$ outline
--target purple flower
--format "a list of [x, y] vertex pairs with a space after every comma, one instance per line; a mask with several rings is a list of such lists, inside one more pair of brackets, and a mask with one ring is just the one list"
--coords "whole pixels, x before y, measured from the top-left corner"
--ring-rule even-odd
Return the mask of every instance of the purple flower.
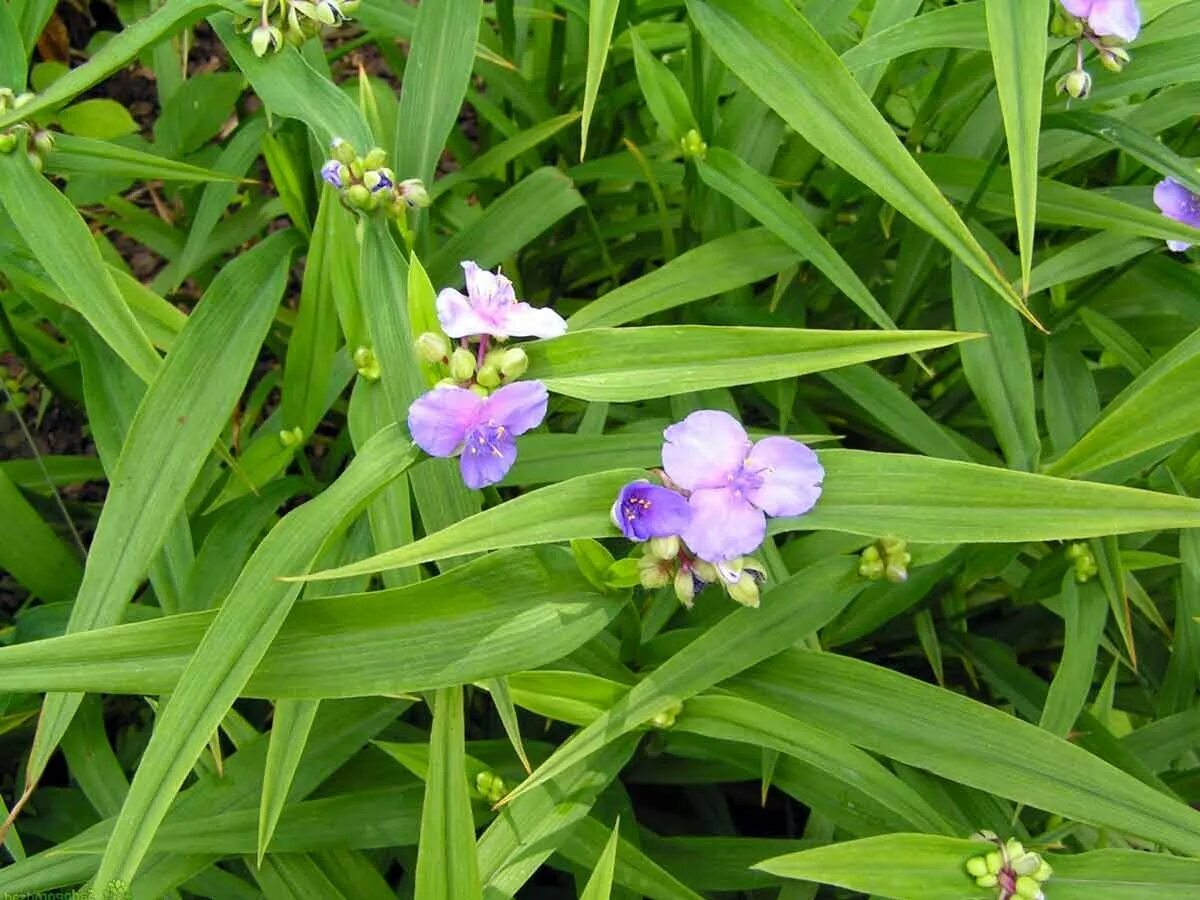
[[534, 307], [516, 299], [511, 281], [502, 275], [481, 269], [473, 262], [465, 260], [462, 264], [466, 278], [467, 296], [452, 288], [441, 290], [436, 301], [437, 314], [444, 331], [451, 339], [475, 335], [489, 335], [503, 339], [510, 336], [533, 336], [543, 338], [554, 337], [566, 333], [567, 323], [551, 309]]
[[1139, 33], [1141, 22], [1140, 11], [1136, 0], [1062, 0], [1062, 4], [1068, 13], [1079, 18], [1086, 20], [1088, 28], [1097, 36], [1115, 36], [1127, 42], [1133, 41]]
[[[1192, 227], [1200, 227], [1200, 197], [1169, 177], [1156, 185], [1153, 196], [1154, 201], [1165, 216]], [[1188, 242], [1168, 239], [1167, 244], [1172, 251], [1181, 252], [1186, 250], [1192, 245]]]
[[335, 188], [340, 189], [344, 188], [344, 183], [341, 173], [342, 163], [335, 159], [329, 159], [322, 167], [320, 171], [322, 179]]
[[449, 457], [461, 453], [460, 468], [465, 485], [475, 489], [500, 482], [513, 465], [517, 454], [515, 437], [537, 427], [546, 415], [548, 399], [547, 388], [540, 381], [523, 381], [504, 386], [485, 398], [469, 390], [451, 386], [434, 388], [414, 401], [409, 410], [408, 425], [414, 442], [430, 456]]
[[766, 516], [798, 516], [812, 509], [820, 495], [824, 471], [810, 447], [785, 437], [768, 437], [753, 445], [740, 423], [724, 411], [700, 410], [666, 429], [662, 456], [665, 472], [672, 482], [690, 494], [691, 520], [680, 536], [698, 557], [717, 564], [755, 551], [765, 538]]
[[642, 480], [630, 483], [622, 489], [611, 511], [612, 521], [629, 540], [638, 542], [657, 537], [670, 537], [679, 535], [685, 530], [691, 515], [687, 500], [675, 491]]

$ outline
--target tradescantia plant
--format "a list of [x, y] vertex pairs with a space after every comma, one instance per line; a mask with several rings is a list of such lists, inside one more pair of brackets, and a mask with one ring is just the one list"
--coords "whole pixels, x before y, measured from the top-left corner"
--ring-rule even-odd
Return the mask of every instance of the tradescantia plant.
[[[156, 898], [822, 898], [1120, 900], [1200, 896], [1200, 706], [1200, 345], [1195, 41], [1200, 0], [439, 0], [115, 3], [121, 27], [54, 58], [67, 9], [32, 0], [0, 1], [0, 327], [6, 427], [0, 491], [0, 894]], [[155, 102], [136, 108], [120, 85], [142, 77]]]

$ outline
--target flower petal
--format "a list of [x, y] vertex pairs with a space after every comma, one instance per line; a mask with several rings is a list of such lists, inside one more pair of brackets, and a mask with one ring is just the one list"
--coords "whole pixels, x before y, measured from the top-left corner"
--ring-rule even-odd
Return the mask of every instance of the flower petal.
[[478, 489], [500, 482], [511, 468], [517, 456], [516, 443], [511, 433], [486, 427], [470, 431], [467, 437], [460, 460], [460, 471], [466, 486], [473, 489]]
[[1086, 18], [1090, 13], [1095, 0], [1061, 0], [1063, 8], [1070, 14], [1079, 18]]
[[669, 537], [682, 534], [691, 519], [691, 510], [687, 500], [674, 491], [643, 480], [627, 484], [621, 491], [612, 509], [613, 522], [627, 538], [633, 541], [642, 541], [657, 537]]
[[479, 420], [503, 428], [512, 435], [520, 435], [540, 425], [546, 414], [548, 403], [548, 391], [542, 382], [535, 380], [515, 382], [500, 388], [490, 395], [484, 403]]
[[668, 476], [675, 484], [688, 491], [726, 485], [732, 477], [737, 475], [752, 445], [744, 429], [739, 422], [727, 413], [713, 410], [700, 410], [690, 414], [682, 422], [671, 425], [664, 432], [665, 442], [662, 451], [663, 466]]
[[1138, 35], [1141, 25], [1140, 11], [1136, 0], [1093, 0], [1087, 17], [1090, 28], [1098, 36], [1115, 36], [1127, 42], [1133, 41]]
[[523, 301], [509, 304], [499, 314], [502, 323], [501, 329], [506, 336], [549, 338], [559, 336], [567, 332], [567, 323], [558, 313], [548, 308], [536, 308]]
[[691, 520], [682, 533], [683, 540], [694, 553], [706, 561], [716, 563], [752, 553], [761, 545], [766, 533], [766, 522], [764, 514], [743, 497], [737, 497], [732, 490], [726, 488], [702, 489], [694, 490], [688, 501], [691, 509]]
[[1167, 178], [1156, 185], [1153, 196], [1155, 203], [1165, 216], [1193, 227], [1200, 227], [1200, 198], [1173, 179]]
[[468, 432], [476, 422], [484, 404], [483, 398], [470, 391], [456, 387], [441, 387], [432, 389], [418, 398], [411, 404], [408, 414], [408, 426], [414, 442], [423, 450], [432, 456], [443, 457], [452, 456], [462, 445]]
[[820, 497], [824, 471], [814, 452], [804, 444], [786, 437], [768, 437], [755, 444], [746, 461], [746, 472], [757, 476], [762, 484], [747, 491], [747, 497], [756, 506], [770, 516], [797, 516], [808, 512]]
[[491, 325], [477, 313], [466, 296], [453, 288], [442, 289], [436, 299], [436, 307], [438, 318], [444, 332], [451, 338], [458, 338], [491, 332]]
[[497, 305], [516, 302], [511, 280], [504, 276], [482, 268], [472, 261], [465, 261], [460, 264], [464, 271], [468, 295], [473, 305]]

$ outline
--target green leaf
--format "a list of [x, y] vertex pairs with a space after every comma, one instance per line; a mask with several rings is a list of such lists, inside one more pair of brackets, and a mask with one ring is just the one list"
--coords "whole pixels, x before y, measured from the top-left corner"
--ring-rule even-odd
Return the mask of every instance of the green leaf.
[[989, 50], [984, 3], [968, 3], [932, 10], [907, 21], [898, 23], [865, 38], [862, 42], [843, 53], [841, 59], [850, 70], [857, 73], [869, 67], [884, 63], [908, 54], [930, 49], [953, 48], [972, 50]]
[[973, 336], [955, 332], [915, 331], [826, 331], [777, 328], [701, 326], [691, 325], [632, 328], [593, 328], [527, 344], [530, 377], [542, 380], [551, 391], [586, 400], [623, 402], [648, 399], [713, 388], [776, 380], [886, 357], [945, 346], [969, 339]]
[[291, 609], [300, 588], [277, 580], [277, 572], [310, 567], [331, 535], [362, 510], [372, 495], [414, 461], [417, 451], [392, 428], [369, 441], [338, 480], [320, 496], [288, 514], [261, 543], [200, 640], [175, 689], [159, 712], [156, 728], [145, 751], [95, 877], [101, 885], [115, 879], [131, 882], [150, 846], [151, 841], [195, 761], [268, 650]]
[[772, 185], [770, 180], [735, 155], [720, 148], [710, 148], [705, 160], [698, 163], [698, 172], [706, 184], [728, 197], [765, 225], [774, 235], [784, 241], [802, 258], [809, 261], [824, 274], [873, 321], [882, 328], [895, 329], [896, 325], [858, 276], [803, 213]]
[[964, 343], [960, 348], [964, 373], [971, 388], [980, 401], [1009, 465], [1028, 471], [1036, 470], [1041, 449], [1037, 420], [1032, 367], [1023, 324], [1011, 309], [996, 303], [994, 298], [962, 264], [955, 260], [952, 264], [952, 290], [955, 326], [964, 331], [981, 332], [988, 335], [988, 339]]
[[83, 571], [76, 553], [67, 547], [23, 496], [4, 470], [0, 470], [0, 566], [34, 595], [46, 602], [67, 602], [73, 599]]
[[[127, 604], [184, 507], [185, 500], [243, 389], [284, 291], [293, 235], [282, 233], [267, 239], [223, 269], [189, 318], [159, 374], [148, 387], [129, 426], [93, 540], [84, 576], [68, 625], [68, 634], [119, 624]], [[36, 780], [81, 701], [78, 695], [48, 695], [31, 754], [31, 783]]]
[[463, 168], [448, 174], [433, 183], [429, 191], [431, 198], [435, 199], [455, 186], [489, 178], [504, 178], [503, 172], [506, 165], [545, 141], [580, 118], [579, 112], [570, 112], [533, 125], [471, 159]]
[[105, 341], [143, 381], [150, 382], [160, 368], [161, 360], [126, 304], [104, 264], [92, 234], [71, 203], [30, 165], [24, 152], [0, 153], [0, 201], [29, 248], [67, 302], [82, 315]]
[[764, 229], [748, 229], [717, 238], [682, 254], [651, 273], [623, 284], [584, 307], [568, 319], [571, 330], [617, 326], [695, 301], [767, 279], [798, 263], [797, 252]]
[[845, 558], [835, 558], [806, 568], [765, 592], [760, 609], [740, 608], [730, 613], [649, 674], [615, 704], [562, 745], [502, 802], [511, 802], [582, 761], [620, 736], [647, 724], [654, 716], [668, 711], [706, 689], [762, 661], [822, 627], [838, 614], [862, 588], [863, 582], [854, 574], [857, 566]]
[[1048, 0], [985, 0], [987, 30], [1006, 135], [1013, 185], [1024, 297], [1030, 293], [1038, 187], [1038, 151], [1045, 63], [1048, 45]]
[[811, 144], [948, 247], [988, 286], [1028, 317], [1032, 315], [950, 205], [918, 165], [844, 65], [801, 14], [785, 0], [760, 0], [752, 5], [736, 0], [688, 0], [688, 9], [699, 30], [730, 69]]
[[180, 182], [238, 182], [237, 176], [191, 165], [163, 156], [104, 141], [64, 134], [55, 135], [54, 149], [46, 156], [46, 166], [49, 171], [65, 175], [101, 175], [117, 178], [129, 178], [147, 181], [157, 179]]
[[620, 836], [620, 819], [618, 818], [613, 828], [612, 833], [583, 891], [580, 896], [580, 900], [610, 900], [616, 859]]
[[1099, 584], [1094, 581], [1081, 585], [1076, 583], [1073, 571], [1069, 570], [1064, 578], [1062, 595], [1064, 603], [1065, 637], [1061, 660], [1048, 694], [1039, 724], [1048, 731], [1062, 737], [1066, 737], [1083, 709], [1091, 690], [1099, 645], [1108, 617], [1108, 605]]
[[1099, 421], [1077, 442], [1061, 456], [1046, 466], [1046, 471], [1057, 475], [1074, 476], [1090, 472], [1194, 433], [1198, 398], [1194, 387], [1200, 374], [1200, 330], [1185, 338], [1137, 378], [1106, 407]]
[[109, 140], [138, 131], [138, 126], [124, 106], [114, 100], [102, 98], [81, 101], [61, 111], [58, 116], [59, 122], [65, 132], [72, 135], [99, 140]]
[[428, 184], [432, 182], [436, 163], [458, 116], [468, 85], [473, 64], [483, 0], [445, 0], [440, 3], [418, 5], [411, 48], [401, 88], [395, 134], [392, 140], [394, 167], [401, 178], [418, 177]]
[[1080, 821], [1143, 837], [1193, 855], [1200, 846], [1200, 814], [1069, 742], [992, 707], [865, 662], [829, 653], [794, 651], [773, 658], [725, 686], [732, 692], [828, 731], [865, 749], [966, 785]]
[[[257, 698], [314, 699], [409, 693], [483, 680], [547, 665], [569, 654], [606, 627], [625, 603], [624, 595], [601, 595], [581, 576], [571, 556], [558, 547], [491, 554], [431, 579], [367, 594], [307, 600], [295, 607], [241, 693]], [[11, 691], [73, 690], [138, 694], [165, 694], [176, 690], [181, 675], [217, 613], [205, 611], [0, 648], [0, 674]], [[382, 441], [400, 442], [394, 427]], [[265, 555], [252, 565], [263, 570]], [[281, 543], [286, 530], [271, 544]]]
[[696, 128], [696, 122], [685, 91], [672, 71], [648, 50], [635, 29], [631, 29], [629, 33], [632, 45], [637, 79], [651, 115], [658, 124], [660, 133], [669, 141], [676, 145], [691, 130]]
[[580, 158], [583, 159], [586, 153], [589, 127], [605, 66], [620, 0], [589, 0], [588, 17], [588, 41], [584, 96], [582, 108], [582, 130]]
[[154, 126], [155, 143], [164, 155], [171, 157], [182, 156], [197, 150], [218, 133], [223, 125], [234, 111], [234, 107], [244, 88], [245, 78], [237, 71], [201, 73], [188, 78], [163, 106]]
[[463, 694], [461, 686], [437, 690], [433, 706], [433, 728], [430, 740], [429, 772], [426, 783], [415, 876], [415, 900], [470, 900], [483, 897], [475, 848], [475, 833], [469, 791], [465, 772]]
[[319, 700], [280, 700], [275, 705], [257, 824], [257, 860], [260, 865], [274, 835], [320, 705]]
[[20, 93], [25, 88], [27, 71], [27, 57], [20, 29], [10, 4], [0, 4], [0, 43], [0, 87], [6, 87], [16, 93]]
[[822, 496], [813, 512], [799, 518], [770, 520], [769, 533], [826, 529], [870, 536], [889, 535], [915, 542], [944, 543], [1024, 542], [1034, 540], [1060, 540], [1166, 529], [1200, 527], [1200, 501], [1163, 493], [1050, 477], [963, 462], [907, 455], [844, 450], [826, 450], [818, 452], [826, 473]]

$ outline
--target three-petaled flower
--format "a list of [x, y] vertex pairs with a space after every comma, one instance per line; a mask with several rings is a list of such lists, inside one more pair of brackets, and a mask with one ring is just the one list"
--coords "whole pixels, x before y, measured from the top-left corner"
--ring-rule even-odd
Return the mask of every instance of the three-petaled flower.
[[752, 553], [763, 541], [766, 531], [766, 516], [798, 516], [812, 509], [820, 495], [824, 471], [814, 452], [802, 443], [785, 437], [769, 437], [752, 444], [741, 423], [725, 412], [701, 409], [665, 430], [662, 460], [669, 481], [689, 494], [690, 519], [679, 535], [691, 550], [702, 559], [716, 563]]
[[[1156, 184], [1153, 195], [1154, 201], [1165, 216], [1195, 228], [1200, 228], [1200, 197], [1170, 177]], [[1177, 240], [1167, 240], [1169, 249], [1178, 252], [1186, 251], [1191, 245], [1189, 242]]]
[[436, 307], [439, 320], [444, 332], [451, 338], [485, 335], [502, 339], [513, 336], [555, 337], [566, 333], [567, 324], [556, 312], [547, 308], [536, 308], [516, 298], [512, 282], [503, 275], [482, 269], [472, 261], [461, 262], [466, 278], [467, 295], [452, 288], [443, 289], [437, 296]]
[[1064, 9], [1070, 14], [1086, 21], [1088, 29], [1095, 35], [1101, 37], [1115, 37], [1127, 42], [1132, 42], [1140, 32], [1141, 20], [1140, 11], [1136, 0], [1061, 0]]
[[621, 491], [611, 510], [612, 521], [628, 539], [638, 542], [656, 538], [675, 537], [682, 533], [690, 522], [691, 512], [687, 500], [677, 492], [641, 479], [626, 485]]
[[517, 456], [516, 437], [538, 426], [546, 415], [548, 400], [547, 388], [539, 380], [509, 384], [484, 397], [474, 391], [454, 386], [438, 387], [422, 395], [409, 407], [408, 424], [414, 442], [430, 456], [449, 457], [460, 454], [460, 470], [466, 487], [477, 489], [499, 482], [511, 468]]

